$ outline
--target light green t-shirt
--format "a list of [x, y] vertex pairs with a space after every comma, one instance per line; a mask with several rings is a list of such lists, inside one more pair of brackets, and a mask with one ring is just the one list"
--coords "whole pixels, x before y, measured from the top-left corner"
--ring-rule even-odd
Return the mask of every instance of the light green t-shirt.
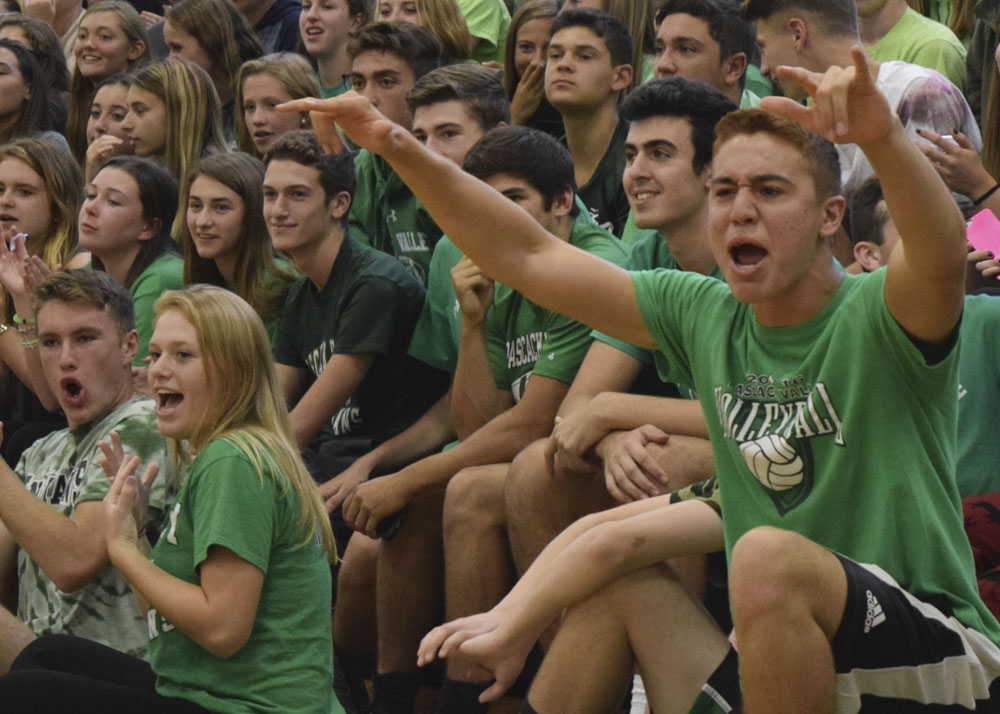
[[478, 40], [471, 58], [479, 62], [495, 61], [502, 66], [504, 62], [504, 51], [507, 32], [511, 18], [504, 0], [457, 0], [457, 4], [467, 23], [470, 35]]
[[461, 260], [463, 253], [447, 236], [443, 236], [436, 245], [431, 259], [426, 296], [409, 345], [408, 353], [420, 361], [453, 375], [457, 367], [458, 353], [462, 327], [462, 316], [451, 276], [451, 269]]
[[964, 92], [966, 81], [966, 48], [948, 27], [922, 15], [908, 7], [900, 20], [879, 40], [866, 48], [869, 55], [878, 62], [898, 60], [926, 67], [938, 71]]
[[[148, 399], [132, 398], [94, 422], [74, 429], [56, 431], [37, 441], [25, 451], [14, 471], [30, 491], [65, 517], [72, 517], [79, 503], [101, 501], [109, 490], [110, 482], [98, 461], [102, 455], [96, 444], [114, 430], [119, 434], [126, 455], [140, 457], [137, 473], [142, 474], [149, 463], [155, 460], [162, 468], [150, 496], [150, 507], [145, 526], [157, 532], [163, 517], [168, 483], [172, 481], [172, 463], [165, 440], [158, 430], [154, 402]], [[70, 634], [94, 640], [135, 656], [145, 658], [147, 643], [145, 622], [129, 584], [108, 561], [87, 585], [71, 593], [62, 592], [22, 548], [18, 554], [18, 616], [37, 634]]]
[[[516, 403], [521, 399], [531, 375], [536, 374], [566, 383], [572, 381], [591, 343], [590, 328], [565, 316], [541, 308], [510, 288], [498, 283], [495, 288], [494, 301], [487, 315], [486, 332], [490, 364], [497, 389], [510, 390]], [[618, 265], [623, 265], [628, 256], [624, 244], [594, 224], [582, 213], [575, 221], [569, 242], [574, 246]]]
[[156, 689], [161, 695], [188, 699], [210, 710], [227, 714], [256, 714], [260, 712], [327, 714], [343, 712], [332, 691], [333, 667], [331, 641], [331, 572], [317, 537], [307, 540], [300, 524], [300, 500], [283, 476], [266, 467], [262, 475], [241, 447], [228, 438], [212, 440], [189, 467], [189, 474], [169, 513], [169, 526], [153, 550], [152, 561], [171, 575], [192, 584], [200, 584], [199, 566], [206, 560], [210, 546], [222, 546], [258, 568], [265, 575], [249, 640], [229, 659], [215, 657], [152, 609], [148, 615], [150, 663], [157, 676]]
[[706, 415], [721, 492], [727, 557], [742, 534], [761, 525], [793, 531], [857, 561], [878, 564], [915, 597], [928, 600], [945, 597], [959, 621], [1000, 643], [1000, 625], [979, 598], [971, 549], [965, 535], [955, 476], [957, 350], [930, 366], [890, 314], [883, 295], [886, 270], [860, 276], [846, 275], [836, 294], [815, 317], [802, 324], [771, 329], [756, 322], [752, 306], [736, 301], [726, 283], [675, 270], [632, 274], [642, 318], [670, 366], [669, 377], [694, 386]]
[[966, 497], [1000, 490], [1000, 439], [997, 434], [996, 424], [997, 406], [1000, 402], [1000, 308], [1000, 297], [989, 295], [977, 295], [966, 297], [960, 337], [958, 403], [957, 481], [960, 495]]
[[183, 271], [183, 259], [178, 255], [171, 253], [165, 253], [151, 263], [138, 277], [133, 283], [130, 290], [135, 308], [135, 321], [139, 339], [139, 349], [132, 366], [144, 366], [143, 360], [148, 354], [148, 343], [152, 336], [154, 312], [153, 306], [162, 293], [168, 290], [178, 290], [184, 286]]

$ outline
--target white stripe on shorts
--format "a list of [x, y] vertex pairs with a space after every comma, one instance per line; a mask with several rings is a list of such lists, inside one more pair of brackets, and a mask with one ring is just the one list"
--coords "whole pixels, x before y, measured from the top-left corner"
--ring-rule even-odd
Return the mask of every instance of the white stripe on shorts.
[[985, 636], [967, 627], [955, 618], [946, 616], [934, 606], [916, 598], [902, 588], [887, 572], [872, 564], [856, 563], [904, 595], [910, 605], [927, 619], [936, 621], [956, 634], [963, 641], [964, 655], [948, 657], [938, 662], [910, 667], [894, 667], [882, 669], [854, 669], [849, 673], [837, 675], [835, 711], [844, 714], [860, 711], [862, 695], [867, 694], [881, 697], [907, 699], [925, 704], [946, 705], [959, 705], [974, 711], [976, 700], [988, 700], [990, 684], [1000, 676], [1000, 648]]

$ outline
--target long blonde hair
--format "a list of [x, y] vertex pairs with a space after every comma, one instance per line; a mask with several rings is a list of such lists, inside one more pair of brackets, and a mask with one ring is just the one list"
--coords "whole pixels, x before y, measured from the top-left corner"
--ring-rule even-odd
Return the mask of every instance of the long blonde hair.
[[[133, 75], [131, 86], [152, 94], [164, 103], [167, 117], [163, 154], [159, 161], [178, 179], [179, 195], [186, 196], [188, 189], [188, 177], [203, 156], [227, 151], [222, 131], [220, 102], [212, 80], [202, 68], [183, 60], [167, 59], [149, 64]], [[184, 221], [186, 209], [182, 202], [175, 217], [172, 235], [177, 241], [180, 228]]]
[[[237, 137], [240, 150], [252, 155], [259, 156], [247, 126], [243, 113], [243, 100], [244, 84], [249, 77], [260, 74], [269, 74], [278, 79], [293, 99], [319, 96], [319, 87], [316, 75], [309, 63], [303, 56], [288, 52], [281, 52], [264, 56], [244, 63], [239, 69], [235, 84], [235, 104]], [[303, 126], [309, 126], [309, 113], [303, 113]]]
[[[77, 225], [83, 190], [83, 178], [79, 165], [65, 149], [48, 140], [32, 138], [21, 138], [0, 146], [0, 160], [17, 159], [25, 163], [42, 179], [50, 204], [53, 226], [45, 238], [39, 255], [50, 268], [60, 265], [66, 266], [72, 259], [77, 249]], [[31, 236], [37, 241], [42, 240], [42, 236]]]
[[[70, 81], [69, 98], [65, 135], [76, 159], [83, 165], [87, 148], [86, 129], [92, 102], [97, 89], [97, 82], [90, 78], [83, 76], [78, 66], [74, 70]], [[135, 60], [129, 61], [123, 70], [117, 70], [115, 74], [122, 72], [132, 72], [149, 62], [150, 56], [149, 41], [144, 22], [133, 6], [122, 0], [104, 0], [92, 5], [84, 12], [84, 16], [100, 12], [106, 12], [115, 15], [120, 28], [132, 45], [142, 42], [144, 46], [143, 52]]]
[[212, 440], [225, 439], [244, 452], [263, 478], [268, 472], [284, 495], [290, 487], [295, 491], [301, 506], [300, 523], [305, 545], [318, 531], [331, 562], [337, 562], [336, 547], [325, 506], [295, 444], [290, 420], [272, 358], [270, 345], [263, 323], [250, 305], [233, 293], [215, 286], [197, 285], [178, 291], [166, 291], [155, 303], [156, 320], [169, 310], [176, 310], [195, 327], [208, 374], [216, 382], [215, 397], [208, 411], [187, 440], [194, 453], [202, 451]]
[[655, 46], [654, 11], [651, 2], [645, 2], [637, 0], [604, 0], [604, 11], [618, 19], [628, 29], [633, 41], [633, 75], [632, 82], [622, 96], [631, 91], [642, 82], [642, 70], [645, 57], [652, 54]]

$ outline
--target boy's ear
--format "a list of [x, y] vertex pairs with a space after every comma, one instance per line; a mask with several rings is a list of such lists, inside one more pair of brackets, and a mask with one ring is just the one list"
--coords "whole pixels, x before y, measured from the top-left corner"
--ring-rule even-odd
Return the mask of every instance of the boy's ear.
[[563, 217], [569, 215], [575, 203], [576, 194], [572, 187], [566, 186], [558, 193], [554, 197], [552, 205], [552, 213], [558, 217]]
[[633, 76], [633, 69], [631, 65], [627, 64], [623, 64], [614, 68], [614, 76], [611, 87], [613, 91], [617, 92], [625, 89], [631, 84]]
[[346, 191], [341, 191], [331, 198], [329, 205], [330, 214], [332, 218], [339, 220], [349, 211], [352, 200], [350, 194]]
[[868, 241], [859, 241], [854, 246], [853, 255], [865, 272], [872, 272], [883, 266], [881, 246]]
[[723, 61], [724, 69], [724, 82], [729, 86], [738, 87], [741, 78], [744, 74], [747, 68], [747, 58], [745, 53], [739, 51]]

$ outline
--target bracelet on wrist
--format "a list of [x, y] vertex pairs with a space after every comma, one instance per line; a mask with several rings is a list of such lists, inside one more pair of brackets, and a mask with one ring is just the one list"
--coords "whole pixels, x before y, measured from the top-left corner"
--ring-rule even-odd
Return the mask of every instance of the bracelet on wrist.
[[37, 348], [39, 344], [38, 338], [34, 339], [22, 339], [21, 344], [24, 349], [30, 349]]
[[973, 206], [978, 206], [987, 199], [995, 193], [1000, 187], [1000, 183], [997, 183], [991, 188], [978, 198], [973, 201]]
[[0, 323], [0, 335], [2, 335], [6, 332], [11, 328], [11, 325], [6, 323]]
[[24, 318], [19, 315], [16, 312], [13, 316], [13, 322], [18, 325], [27, 325], [32, 326], [36, 325], [36, 320], [34, 316], [30, 317]]

